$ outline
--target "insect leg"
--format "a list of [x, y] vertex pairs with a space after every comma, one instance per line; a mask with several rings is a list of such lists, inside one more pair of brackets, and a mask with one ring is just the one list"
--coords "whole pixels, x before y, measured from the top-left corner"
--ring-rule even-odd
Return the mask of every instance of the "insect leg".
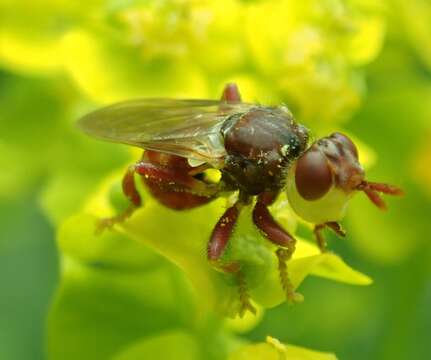
[[316, 240], [316, 241], [321, 252], [323, 253], [327, 251], [327, 243], [322, 233], [322, 230], [326, 227], [328, 227], [340, 237], [345, 237], [346, 233], [338, 222], [326, 222], [328, 223], [319, 224], [315, 225], [314, 229], [314, 233]]
[[218, 221], [213, 230], [207, 248], [207, 256], [212, 265], [219, 270], [233, 273], [239, 270], [240, 266], [239, 262], [226, 263], [222, 263], [221, 258], [232, 234], [242, 206], [242, 202], [238, 202], [227, 209]]
[[221, 185], [200, 180], [189, 174], [187, 168], [163, 166], [164, 165], [144, 160], [135, 165], [135, 171], [141, 175], [145, 184], [155, 199], [165, 206], [177, 210], [181, 210], [190, 209], [207, 203], [213, 200], [218, 195]]
[[207, 256], [209, 261], [216, 269], [220, 271], [234, 274], [236, 278], [238, 285], [240, 304], [239, 314], [241, 318], [247, 310], [255, 314], [256, 310], [250, 301], [250, 297], [248, 291], [245, 277], [242, 271], [239, 262], [235, 261], [227, 262], [223, 262], [221, 258], [231, 237], [240, 212], [244, 204], [244, 201], [240, 199], [232, 206], [227, 209], [216, 224], [210, 238], [207, 249]]
[[278, 246], [276, 253], [278, 260], [278, 264], [281, 284], [286, 294], [288, 302], [297, 303], [302, 301], [303, 297], [300, 293], [296, 293], [287, 271], [287, 264], [295, 250], [296, 243], [296, 239], [285, 230], [277, 223], [269, 212], [268, 207], [276, 199], [276, 194], [267, 193], [263, 193], [258, 196], [257, 202], [253, 211], [253, 221], [267, 239]]
[[241, 100], [241, 96], [239, 92], [238, 86], [234, 83], [230, 83], [226, 84], [222, 94], [221, 100], [224, 100], [228, 102], [240, 102]]
[[123, 177], [122, 184], [122, 188], [123, 192], [129, 200], [130, 202], [129, 206], [121, 213], [115, 216], [108, 218], [104, 218], [100, 219], [97, 225], [96, 229], [96, 233], [100, 233], [104, 231], [103, 230], [111, 228], [116, 224], [124, 222], [128, 218], [132, 215], [135, 210], [141, 206], [142, 201], [139, 193], [137, 190], [134, 177], [135, 170], [134, 166], [130, 166]]
[[166, 206], [178, 210], [195, 207], [211, 201], [219, 191], [218, 184], [210, 184], [196, 179], [187, 173], [186, 169], [176, 168], [172, 169], [157, 163], [154, 163], [149, 160], [141, 160], [141, 161], [129, 167], [123, 178], [122, 185], [123, 192], [130, 201], [130, 204], [126, 210], [115, 216], [108, 218], [104, 218], [100, 220], [96, 229], [96, 233], [99, 233], [106, 229], [112, 228], [116, 224], [120, 224], [129, 218], [137, 208], [141, 207], [141, 198], [135, 184], [134, 173], [142, 175], [146, 183], [156, 199]]
[[154, 151], [146, 150], [143, 155], [142, 160], [135, 165], [138, 173], [142, 176], [142, 180], [153, 196], [156, 200], [165, 206], [177, 210], [181, 210], [190, 209], [207, 203], [213, 200], [220, 190], [220, 185], [201, 179], [200, 175], [209, 167], [206, 163], [198, 167], [191, 167], [186, 158]]
[[212, 197], [218, 193], [219, 189], [218, 185], [204, 182], [197, 179], [185, 172], [178, 169], [166, 167], [146, 161], [141, 161], [134, 165], [135, 172], [141, 175], [146, 179], [154, 183], [158, 184], [159, 187], [167, 191], [185, 192], [199, 196], [206, 197]]
[[338, 222], [327, 222], [326, 225], [329, 228], [336, 234], [340, 237], [344, 237], [346, 236], [346, 232], [341, 226]]
[[325, 227], [325, 224], [317, 224], [319, 225], [315, 225], [313, 232], [316, 240], [316, 242], [322, 254], [323, 253], [327, 251], [327, 243], [322, 233], [322, 231]]

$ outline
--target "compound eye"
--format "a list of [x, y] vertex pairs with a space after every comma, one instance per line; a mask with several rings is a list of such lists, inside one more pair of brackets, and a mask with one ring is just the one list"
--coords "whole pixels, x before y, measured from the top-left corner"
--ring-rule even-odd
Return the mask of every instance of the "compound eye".
[[345, 135], [337, 132], [337, 133], [332, 134], [331, 137], [341, 144], [343, 145], [343, 147], [347, 149], [354, 155], [357, 160], [358, 158], [358, 152], [357, 148], [351, 140]]
[[297, 191], [306, 200], [317, 200], [326, 194], [332, 186], [333, 181], [331, 171], [326, 158], [322, 152], [314, 148], [312, 148], [306, 152], [298, 159], [295, 172], [295, 179]]

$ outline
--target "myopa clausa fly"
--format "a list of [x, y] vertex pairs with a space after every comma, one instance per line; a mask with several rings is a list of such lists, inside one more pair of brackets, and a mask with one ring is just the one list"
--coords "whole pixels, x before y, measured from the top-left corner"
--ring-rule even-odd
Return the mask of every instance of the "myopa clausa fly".
[[[227, 84], [220, 100], [145, 99], [128, 101], [101, 108], [83, 117], [78, 124], [83, 131], [90, 135], [104, 140], [136, 146], [145, 149], [142, 159], [130, 167], [124, 176], [122, 184], [124, 193], [130, 201], [130, 205], [126, 211], [114, 217], [100, 220], [99, 231], [126, 220], [141, 204], [141, 197], [135, 185], [134, 173], [139, 174], [153, 196], [163, 205], [176, 210], [184, 210], [203, 205], [227, 192], [238, 192], [235, 203], [227, 209], [215, 225], [208, 242], [207, 253], [208, 259], [217, 270], [238, 275], [240, 289], [241, 315], [247, 310], [256, 312], [250, 301], [240, 263], [234, 261], [228, 262], [221, 260], [242, 208], [255, 202], [252, 214], [254, 223], [264, 236], [277, 247], [275, 254], [278, 259], [281, 284], [289, 302], [301, 302], [302, 296], [295, 292], [288, 275], [287, 264], [295, 250], [296, 239], [274, 220], [268, 209], [281, 191], [286, 191], [290, 205], [300, 217], [314, 225], [314, 232], [318, 245], [322, 252], [326, 251], [326, 243], [322, 234], [323, 228], [329, 228], [340, 236], [346, 236], [339, 223], [343, 217], [349, 200], [356, 192], [363, 192], [379, 208], [384, 209], [385, 205], [379, 194], [401, 195], [402, 191], [395, 186], [367, 181], [358, 157], [358, 150], [349, 137], [337, 132], [309, 144], [309, 131], [295, 120], [286, 106], [265, 106], [241, 101], [239, 90], [235, 84]], [[219, 170], [222, 176], [217, 183], [210, 181], [205, 175], [205, 171], [211, 168]]]

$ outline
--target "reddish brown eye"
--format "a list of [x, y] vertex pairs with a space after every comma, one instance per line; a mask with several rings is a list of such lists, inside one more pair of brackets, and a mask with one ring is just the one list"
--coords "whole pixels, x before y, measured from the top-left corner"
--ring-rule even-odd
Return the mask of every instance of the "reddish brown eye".
[[296, 186], [299, 193], [305, 200], [316, 200], [320, 198], [328, 192], [332, 184], [332, 175], [326, 157], [317, 149], [312, 148], [302, 155], [297, 162], [295, 177]]
[[332, 138], [338, 142], [344, 146], [342, 147], [349, 149], [355, 157], [357, 160], [358, 158], [358, 151], [356, 147], [352, 141], [345, 135], [337, 132], [337, 133], [332, 134], [331, 137]]

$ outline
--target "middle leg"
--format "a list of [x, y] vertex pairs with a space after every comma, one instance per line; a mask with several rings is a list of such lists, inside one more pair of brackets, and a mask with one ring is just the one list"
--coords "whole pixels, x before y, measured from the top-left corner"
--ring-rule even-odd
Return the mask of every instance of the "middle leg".
[[340, 237], [345, 237], [346, 233], [338, 222], [327, 222], [325, 223], [315, 225], [314, 229], [314, 233], [316, 240], [318, 246], [321, 252], [323, 253], [327, 251], [327, 244], [322, 232], [327, 226], [329, 228]]
[[[142, 160], [129, 167], [123, 178], [122, 185], [123, 192], [129, 201], [129, 206], [122, 212], [112, 217], [100, 219], [97, 224], [96, 233], [99, 234], [105, 230], [111, 228], [116, 224], [120, 224], [127, 220], [142, 203], [141, 197], [137, 189], [135, 182], [135, 173], [140, 175], [151, 193], [162, 204], [172, 209], [179, 210], [190, 209], [207, 203], [213, 200], [217, 195], [220, 190], [219, 184], [206, 182], [199, 180], [189, 173], [190, 168], [182, 163], [187, 164], [185, 159], [169, 155], [160, 154], [150, 151], [146, 151]], [[172, 164], [164, 165], [157, 159], [161, 156]], [[173, 164], [178, 166], [167, 166]]]

